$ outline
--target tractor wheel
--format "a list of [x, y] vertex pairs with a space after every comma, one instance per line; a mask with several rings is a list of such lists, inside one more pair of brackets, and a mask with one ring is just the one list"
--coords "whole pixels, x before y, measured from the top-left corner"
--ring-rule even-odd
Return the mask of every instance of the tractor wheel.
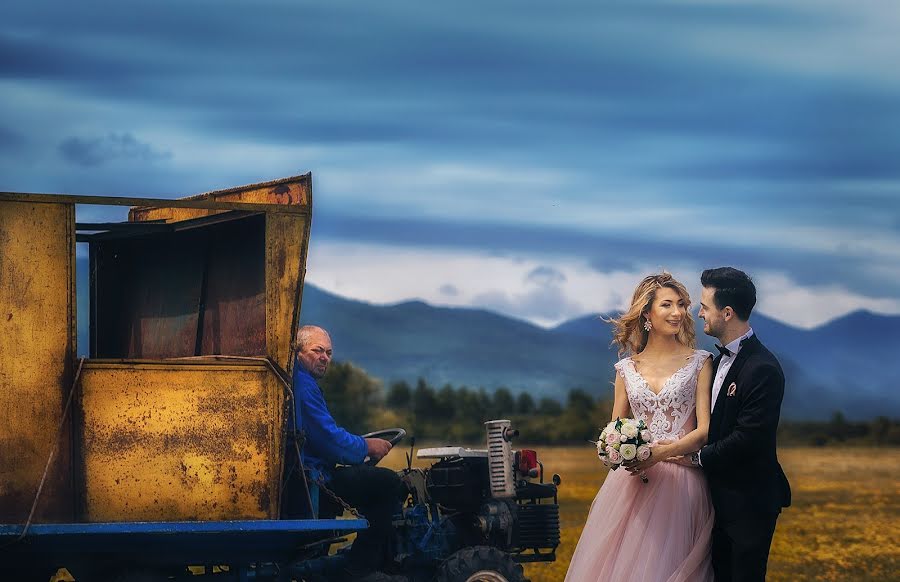
[[509, 554], [495, 548], [483, 546], [475, 546], [457, 551], [446, 560], [440, 567], [436, 578], [436, 582], [529, 582], [525, 576], [522, 566], [513, 560]]

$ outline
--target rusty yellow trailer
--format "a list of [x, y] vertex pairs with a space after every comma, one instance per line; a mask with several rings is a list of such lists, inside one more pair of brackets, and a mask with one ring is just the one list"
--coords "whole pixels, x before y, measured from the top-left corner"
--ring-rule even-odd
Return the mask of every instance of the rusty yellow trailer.
[[[334, 531], [334, 523], [264, 526], [279, 517], [284, 440], [283, 431], [292, 359], [291, 342], [300, 311], [311, 216], [312, 176], [308, 174], [175, 200], [12, 193], [0, 193], [0, 546], [31, 533], [58, 536], [69, 533], [132, 531], [134, 524], [220, 522], [215, 531]], [[76, 242], [87, 243], [90, 267], [90, 346], [76, 346]], [[131, 207], [126, 222], [76, 223], [76, 205], [97, 204]], [[173, 531], [171, 526], [138, 526], [143, 535]], [[358, 529], [366, 524], [353, 522], [337, 529]], [[78, 359], [75, 354], [89, 350], [90, 358]], [[181, 533], [199, 532], [180, 524]]]
[[[81, 580], [127, 579], [135, 573], [145, 581], [162, 572], [185, 575], [185, 564], [229, 564], [228, 575], [216, 572], [217, 579], [288, 580], [290, 564], [318, 551], [318, 542], [366, 528], [366, 520], [279, 520], [285, 412], [290, 409], [291, 342], [298, 322], [309, 238], [313, 178], [308, 174], [175, 200], [0, 192], [0, 579], [45, 580], [59, 567], [67, 567]], [[76, 346], [76, 245], [86, 242], [90, 259], [89, 346]], [[127, 222], [76, 223], [75, 210], [80, 203], [130, 207]], [[86, 350], [90, 358], [75, 358]]]

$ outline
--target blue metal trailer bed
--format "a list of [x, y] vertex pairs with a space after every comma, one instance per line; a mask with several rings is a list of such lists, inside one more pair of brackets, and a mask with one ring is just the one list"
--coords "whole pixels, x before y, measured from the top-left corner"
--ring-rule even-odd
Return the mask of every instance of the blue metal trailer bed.
[[25, 537], [20, 539], [24, 525], [0, 524], [0, 580], [5, 567], [8, 575], [42, 578], [42, 572], [48, 573], [44, 581], [59, 567], [68, 568], [80, 582], [79, 572], [89, 573], [83, 578], [88, 582], [95, 577], [92, 572], [118, 567], [125, 570], [129, 567], [142, 572], [149, 570], [184, 571], [188, 565], [227, 565], [237, 579], [252, 578], [258, 564], [280, 564], [280, 569], [287, 571], [291, 562], [302, 558], [316, 542], [349, 534], [367, 528], [367, 521], [360, 519], [310, 519], [306, 520], [261, 520], [206, 522], [147, 522], [39, 524], [31, 525]]

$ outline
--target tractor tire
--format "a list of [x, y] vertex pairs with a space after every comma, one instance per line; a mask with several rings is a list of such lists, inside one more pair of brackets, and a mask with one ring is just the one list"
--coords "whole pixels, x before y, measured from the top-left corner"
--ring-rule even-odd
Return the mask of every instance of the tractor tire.
[[436, 578], [436, 582], [529, 582], [524, 573], [523, 567], [508, 554], [493, 547], [481, 546], [475, 546], [457, 551], [452, 555], [440, 566]]

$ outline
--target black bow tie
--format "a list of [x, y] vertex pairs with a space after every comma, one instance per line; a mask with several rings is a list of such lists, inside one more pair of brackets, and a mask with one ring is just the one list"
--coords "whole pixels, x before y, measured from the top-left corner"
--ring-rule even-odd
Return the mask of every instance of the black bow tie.
[[715, 346], [718, 351], [719, 351], [721, 356], [723, 357], [727, 356], [729, 357], [733, 355], [731, 351], [727, 348], [723, 346], [716, 344]]

